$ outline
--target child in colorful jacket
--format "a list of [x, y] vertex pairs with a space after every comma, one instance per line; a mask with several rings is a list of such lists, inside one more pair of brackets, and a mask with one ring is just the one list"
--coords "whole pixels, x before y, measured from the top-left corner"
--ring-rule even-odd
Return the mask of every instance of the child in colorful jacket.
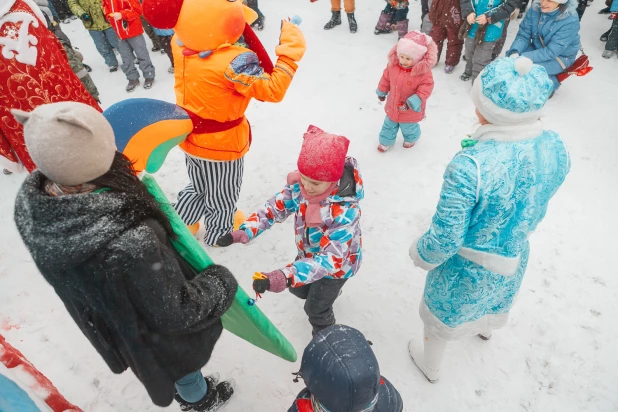
[[465, 41], [465, 53], [466, 67], [464, 73], [459, 77], [463, 81], [471, 80], [473, 82], [486, 65], [492, 61], [493, 52], [495, 44], [500, 38], [504, 29], [505, 22], [520, 4], [520, 0], [461, 0], [461, 12], [471, 26], [467, 34]]
[[134, 55], [139, 60], [139, 67], [145, 79], [143, 87], [149, 90], [153, 84], [155, 76], [155, 69], [151, 61], [148, 49], [143, 35], [144, 31], [141, 20], [142, 11], [142, 7], [139, 0], [103, 0], [103, 7], [105, 15], [111, 25], [118, 36], [119, 40], [118, 47], [123, 62], [121, 67], [129, 82], [126, 88], [126, 92], [131, 92], [140, 84], [139, 77], [139, 73], [134, 63]]
[[404, 139], [404, 148], [411, 148], [420, 137], [421, 131], [418, 123], [424, 118], [425, 114], [426, 103], [433, 90], [434, 82], [431, 70], [437, 61], [437, 46], [430, 37], [418, 31], [410, 31], [391, 50], [388, 57], [388, 64], [380, 81], [376, 92], [380, 101], [386, 100], [386, 117], [379, 138], [378, 151], [385, 152], [394, 145], [399, 128], [401, 128]]
[[298, 377], [302, 378], [306, 386], [299, 394], [288, 412], [321, 412], [328, 411], [337, 412], [341, 411], [360, 412], [403, 412], [403, 401], [397, 389], [385, 378], [380, 373], [380, 367], [368, 341], [360, 331], [344, 325], [334, 325], [316, 334], [304, 351]]
[[397, 30], [399, 38], [402, 38], [408, 31], [408, 26], [409, 22], [408, 18], [409, 6], [409, 0], [386, 0], [387, 5], [383, 11], [382, 11], [374, 31], [375, 35], [391, 33], [393, 30]]
[[359, 202], [364, 196], [363, 182], [355, 159], [346, 156], [349, 143], [347, 138], [326, 133], [315, 126], [310, 126], [305, 136], [298, 162], [298, 171], [288, 174], [288, 185], [278, 194], [267, 202], [264, 208], [250, 216], [238, 230], [222, 238], [216, 243], [220, 246], [228, 246], [234, 243], [248, 243], [277, 223], [282, 223], [293, 213], [298, 254], [295, 262], [282, 269], [262, 274], [265, 278], [254, 281], [254, 290], [260, 294], [267, 290], [278, 294], [289, 287], [292, 294], [306, 301], [304, 308], [315, 333], [335, 323], [332, 306], [345, 282], [358, 272], [362, 259], [360, 218], [361, 214]]

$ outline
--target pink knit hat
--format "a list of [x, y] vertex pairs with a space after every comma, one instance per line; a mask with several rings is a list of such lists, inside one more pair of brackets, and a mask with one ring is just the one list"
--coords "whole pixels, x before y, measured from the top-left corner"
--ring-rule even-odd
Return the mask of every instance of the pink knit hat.
[[312, 125], [311, 124], [305, 134], [303, 143], [297, 166], [300, 173], [314, 180], [324, 182], [336, 182], [342, 177], [348, 148], [350, 142], [346, 137], [330, 134]]
[[405, 55], [411, 58], [416, 63], [422, 60], [428, 50], [427, 46], [432, 39], [419, 31], [414, 30], [409, 32], [397, 42], [397, 53]]

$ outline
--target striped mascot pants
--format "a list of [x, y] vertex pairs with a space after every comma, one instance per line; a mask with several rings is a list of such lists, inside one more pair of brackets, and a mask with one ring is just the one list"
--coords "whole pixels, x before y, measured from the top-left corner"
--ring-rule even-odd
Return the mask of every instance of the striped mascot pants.
[[210, 161], [196, 158], [186, 155], [186, 163], [190, 184], [179, 193], [175, 209], [185, 224], [190, 225], [197, 223], [203, 216], [206, 234], [203, 241], [208, 245], [215, 245], [217, 240], [221, 237], [232, 232], [237, 201], [239, 196], [242, 183], [244, 164], [244, 158], [233, 161]]

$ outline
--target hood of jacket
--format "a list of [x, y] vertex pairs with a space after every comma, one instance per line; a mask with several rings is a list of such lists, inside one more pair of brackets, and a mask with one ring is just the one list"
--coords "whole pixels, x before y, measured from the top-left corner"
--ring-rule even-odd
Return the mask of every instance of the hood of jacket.
[[358, 163], [356, 159], [352, 157], [346, 157], [343, 175], [340, 180], [337, 189], [337, 193], [328, 197], [327, 200], [332, 203], [347, 202], [358, 202], [364, 198], [364, 187], [362, 178], [358, 167]]
[[[557, 21], [565, 19], [569, 17], [577, 15], [577, 0], [568, 0], [566, 3], [558, 7], [558, 15], [556, 18]], [[540, 0], [534, 0], [532, 7], [535, 11], [541, 12], [541, 7]]]
[[342, 325], [334, 325], [317, 333], [305, 350], [303, 355], [300, 372], [307, 387], [322, 405], [331, 412], [356, 412], [363, 411], [374, 403], [380, 389], [380, 374], [378, 362], [365, 337], [358, 330]]
[[[410, 71], [410, 75], [415, 76], [427, 73], [437, 64], [438, 56], [438, 50], [436, 45], [434, 41], [430, 41], [427, 45], [427, 51], [422, 59], [412, 67]], [[397, 43], [391, 50], [388, 55], [388, 60], [390, 65], [395, 65], [399, 66], [399, 61], [397, 55]]]
[[24, 182], [17, 195], [14, 216], [18, 231], [38, 267], [50, 270], [60, 270], [76, 267], [95, 255], [120, 234], [130, 228], [138, 225], [150, 215], [147, 209], [136, 195], [118, 192], [88, 193], [55, 197], [48, 194], [44, 188], [46, 177], [39, 172], [34, 172]]

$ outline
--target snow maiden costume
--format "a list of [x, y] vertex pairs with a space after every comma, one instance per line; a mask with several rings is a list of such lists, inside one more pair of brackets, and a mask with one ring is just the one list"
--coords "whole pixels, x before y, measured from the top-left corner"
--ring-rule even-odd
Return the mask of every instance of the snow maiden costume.
[[489, 65], [481, 72], [480, 80], [474, 83], [471, 94], [477, 110], [488, 121], [473, 134], [466, 148], [457, 154], [447, 167], [439, 202], [429, 230], [411, 245], [410, 254], [415, 264], [428, 271], [420, 314], [425, 326], [424, 355], [411, 341], [409, 349], [415, 362], [431, 382], [438, 380], [440, 366], [447, 342], [476, 334], [489, 339], [492, 331], [507, 324], [508, 313], [519, 290], [528, 262], [529, 247], [528, 238], [544, 217], [550, 200], [564, 180], [570, 168], [569, 154], [559, 135], [542, 128], [539, 111], [544, 105], [554, 87], [545, 69], [524, 57], [516, 59], [504, 58]]

